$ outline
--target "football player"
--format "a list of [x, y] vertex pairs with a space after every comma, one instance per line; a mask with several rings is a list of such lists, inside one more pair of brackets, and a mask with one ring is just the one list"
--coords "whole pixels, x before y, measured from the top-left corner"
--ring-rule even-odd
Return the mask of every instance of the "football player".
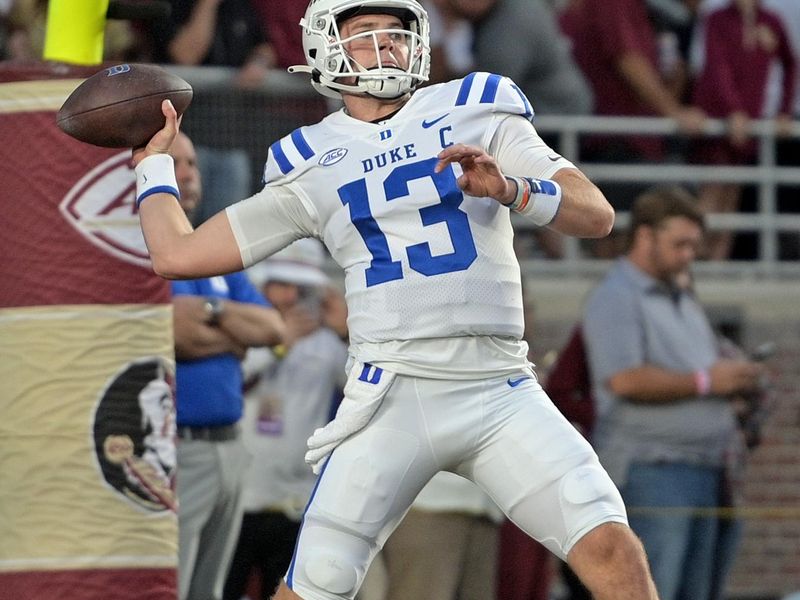
[[544, 144], [531, 123], [533, 108], [514, 82], [498, 74], [473, 73], [462, 79], [417, 90], [429, 72], [429, 27], [426, 13], [416, 0], [312, 0], [301, 23], [307, 65], [292, 69], [310, 73], [312, 85], [322, 94], [343, 99], [344, 107], [314, 125], [300, 128], [270, 146], [263, 191], [226, 209], [193, 231], [177, 203], [172, 163], [166, 152], [178, 128], [175, 110], [164, 102], [165, 127], [144, 147], [134, 151], [141, 222], [156, 273], [172, 278], [208, 276], [247, 267], [302, 237], [319, 237], [344, 271], [351, 347], [345, 397], [335, 419], [310, 438], [307, 460], [321, 475], [307, 507], [293, 560], [276, 599], [332, 600], [354, 598], [370, 562], [428, 480], [439, 470], [453, 471], [478, 483], [517, 525], [569, 563], [597, 599], [656, 599], [643, 548], [628, 527], [623, 501], [589, 445], [550, 403], [526, 358], [520, 269], [512, 245], [511, 211], [569, 236], [602, 237], [611, 231], [615, 213], [600, 191], [574, 165]]

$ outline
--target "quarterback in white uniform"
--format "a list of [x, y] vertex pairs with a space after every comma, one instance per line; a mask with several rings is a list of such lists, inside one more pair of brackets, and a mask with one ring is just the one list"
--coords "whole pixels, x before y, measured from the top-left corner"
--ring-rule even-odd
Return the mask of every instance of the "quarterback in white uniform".
[[545, 144], [532, 126], [533, 108], [514, 82], [497, 74], [475, 73], [456, 81], [415, 90], [428, 77], [428, 16], [416, 0], [312, 0], [301, 23], [308, 65], [292, 69], [311, 73], [312, 85], [323, 94], [342, 98], [345, 106], [316, 125], [300, 128], [270, 146], [263, 191], [224, 210], [193, 232], [173, 196], [177, 195], [168, 149], [178, 129], [174, 109], [165, 101], [166, 126], [145, 147], [134, 151], [141, 222], [154, 267], [163, 277], [204, 277], [249, 266], [301, 237], [319, 237], [344, 271], [350, 336], [350, 368], [344, 399], [335, 420], [310, 437], [307, 460], [320, 475], [305, 512], [294, 558], [275, 599], [333, 600], [354, 598], [370, 562], [428, 480], [442, 469], [473, 479], [513, 521], [569, 564], [597, 599], [656, 599], [642, 547], [629, 528], [621, 498], [590, 447], [554, 407], [540, 387], [526, 357], [519, 266], [512, 246], [511, 210], [565, 234], [589, 237], [606, 236], [613, 223], [613, 211], [598, 189], [581, 172]]

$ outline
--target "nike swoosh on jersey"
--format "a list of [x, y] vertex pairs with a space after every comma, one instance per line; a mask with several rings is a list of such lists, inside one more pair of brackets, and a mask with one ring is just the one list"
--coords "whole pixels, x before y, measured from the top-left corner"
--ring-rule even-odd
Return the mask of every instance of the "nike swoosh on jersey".
[[555, 154], [553, 155], [548, 155], [548, 159], [554, 162], [562, 158], [561, 155]]
[[423, 120], [422, 123], [422, 127], [425, 128], [429, 128], [445, 118], [450, 114], [448, 113], [445, 114], [431, 121]]
[[510, 387], [516, 387], [524, 381], [530, 379], [530, 376], [525, 376], [515, 379], [510, 378], [506, 381]]

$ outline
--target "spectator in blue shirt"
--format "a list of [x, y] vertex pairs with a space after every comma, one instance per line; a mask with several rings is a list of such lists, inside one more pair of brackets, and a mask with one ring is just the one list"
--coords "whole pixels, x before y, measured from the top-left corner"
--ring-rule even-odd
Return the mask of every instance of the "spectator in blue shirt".
[[[242, 515], [242, 488], [249, 455], [241, 440], [238, 425], [243, 409], [242, 379], [240, 361], [248, 347], [280, 345], [284, 332], [283, 323], [277, 311], [270, 306], [242, 272], [208, 278], [172, 282], [176, 367], [178, 496], [179, 502], [179, 600], [219, 600], [238, 534]], [[171, 149], [183, 209], [190, 218], [200, 201], [202, 187], [193, 144], [186, 135], [180, 134]]]

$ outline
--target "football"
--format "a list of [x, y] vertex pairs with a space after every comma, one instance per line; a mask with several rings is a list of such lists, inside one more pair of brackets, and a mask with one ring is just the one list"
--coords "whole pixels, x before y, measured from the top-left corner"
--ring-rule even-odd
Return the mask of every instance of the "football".
[[193, 88], [181, 78], [156, 65], [131, 63], [118, 65], [104, 69], [85, 80], [72, 92], [58, 111], [57, 124], [60, 129], [75, 139], [102, 147], [136, 147], [146, 144], [153, 135], [164, 126], [165, 119], [161, 111], [161, 104], [164, 99], [170, 99], [180, 117], [192, 100]]

